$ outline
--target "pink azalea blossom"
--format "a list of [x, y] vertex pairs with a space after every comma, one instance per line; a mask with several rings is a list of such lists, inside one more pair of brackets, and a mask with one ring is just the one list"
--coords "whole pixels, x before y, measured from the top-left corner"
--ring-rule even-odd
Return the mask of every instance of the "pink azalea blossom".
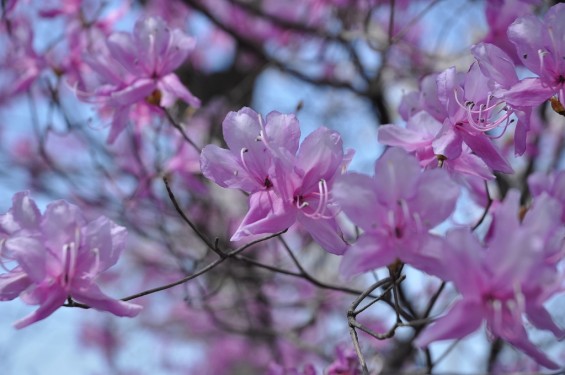
[[484, 319], [491, 334], [506, 341], [533, 358], [543, 366], [554, 369], [560, 368], [531, 342], [524, 327], [523, 314], [537, 328], [548, 330], [559, 338], [565, 337], [565, 331], [554, 323], [543, 303], [561, 289], [561, 282], [555, 267], [556, 259], [550, 260], [557, 252], [562, 256], [564, 228], [559, 225], [560, 208], [555, 201], [546, 195], [539, 198], [521, 223], [519, 217], [519, 192], [511, 190], [504, 201], [496, 210], [493, 225], [484, 245], [467, 229], [457, 229], [449, 231], [443, 252], [444, 263], [447, 267], [446, 279], [452, 281], [462, 296], [453, 305], [446, 315], [441, 317], [418, 337], [415, 343], [422, 347], [439, 340], [464, 337], [478, 329]]
[[18, 265], [0, 276], [0, 300], [12, 300], [19, 296], [24, 302], [40, 306], [36, 311], [15, 323], [15, 328], [22, 328], [45, 318], [63, 305], [68, 298], [88, 305], [98, 310], [107, 311], [119, 316], [135, 316], [140, 312], [141, 306], [110, 298], [103, 293], [95, 283], [98, 276], [116, 263], [125, 246], [126, 230], [103, 217], [93, 220], [87, 220], [77, 207], [60, 200], [49, 204], [44, 214], [41, 214], [35, 203], [26, 192], [16, 193], [13, 199], [13, 206], [6, 214], [0, 215], [0, 239], [2, 260], [8, 263], [14, 262]]
[[335, 217], [337, 210], [330, 197], [330, 193], [333, 182], [351, 158], [352, 153], [344, 154], [340, 135], [325, 128], [320, 128], [308, 136], [299, 148], [300, 130], [295, 116], [271, 112], [265, 122], [261, 116], [247, 107], [236, 113], [230, 112], [223, 123], [224, 137], [230, 150], [225, 150], [213, 145], [205, 146], [201, 156], [201, 167], [204, 175], [223, 187], [238, 188], [250, 193], [250, 209], [231, 240], [236, 241], [253, 236], [281, 231], [298, 222], [327, 251], [339, 254], [345, 250], [346, 244], [342, 239]]
[[[483, 75], [478, 65], [474, 63], [464, 76], [458, 76], [454, 68], [450, 68], [438, 75], [437, 80], [439, 101], [446, 111], [448, 117], [443, 120], [443, 128], [432, 144], [435, 153], [448, 159], [454, 159], [460, 156], [462, 151], [462, 145], [465, 144], [493, 170], [505, 173], [513, 173], [512, 168], [502, 156], [486, 132], [502, 127], [504, 131], [511, 121], [509, 117], [514, 112], [492, 94], [488, 78]], [[494, 117], [500, 106], [505, 113], [499, 117]]]
[[0, 72], [2, 73], [0, 77], [0, 104], [7, 102], [28, 91], [34, 82], [35, 82], [46, 65], [44, 57], [36, 52], [33, 45], [34, 41], [34, 36], [32, 24], [30, 20], [22, 17], [10, 20], [9, 25], [5, 22], [0, 22]]
[[543, 103], [555, 94], [562, 104], [565, 99], [565, 51], [565, 29], [563, 20], [565, 16], [565, 4], [557, 4], [550, 8], [542, 21], [533, 14], [529, 14], [516, 20], [508, 29], [509, 39], [514, 43], [520, 59], [525, 66], [539, 76], [534, 78], [525, 78], [508, 90], [505, 94], [507, 100], [524, 105], [534, 106]]
[[348, 173], [337, 180], [332, 194], [351, 221], [362, 229], [363, 233], [344, 255], [340, 269], [347, 277], [388, 265], [399, 259], [415, 267], [435, 275], [443, 273], [435, 250], [441, 243], [440, 238], [429, 234], [429, 230], [441, 223], [452, 213], [459, 194], [459, 188], [450, 178], [446, 171], [437, 169], [422, 172], [417, 160], [401, 149], [391, 148], [375, 164], [375, 176], [371, 177], [356, 173]]
[[[455, 68], [450, 68], [439, 74], [425, 77], [420, 83], [420, 92], [410, 93], [405, 96], [399, 110], [402, 117], [408, 121], [407, 131], [389, 126], [379, 132], [379, 139], [389, 145], [397, 145], [425, 157], [432, 162], [434, 157], [450, 164], [453, 169], [473, 175], [479, 175], [484, 178], [492, 178], [492, 171], [511, 173], [512, 169], [491, 140], [494, 136], [490, 134], [493, 130], [504, 133], [509, 124], [515, 121], [509, 117], [516, 111], [494, 94], [494, 81], [483, 73], [478, 63], [474, 63], [466, 74], [457, 73]], [[521, 131], [516, 152], [522, 153], [525, 148], [525, 131]], [[430, 116], [418, 115], [418, 119], [411, 119], [422, 111], [427, 112]], [[423, 139], [418, 139], [418, 134], [425, 135]], [[404, 140], [404, 135], [410, 135], [409, 139]], [[439, 121], [441, 127], [436, 126]]]
[[79, 92], [81, 99], [102, 104], [104, 110], [113, 112], [112, 124], [108, 142], [112, 143], [127, 125], [131, 106], [149, 106], [153, 110], [159, 112], [159, 107], [171, 107], [178, 97], [194, 107], [200, 107], [200, 101], [181, 82], [173, 71], [183, 63], [194, 47], [196, 41], [178, 29], [170, 30], [162, 19], [154, 17], [139, 19], [135, 25], [133, 34], [122, 32], [113, 33], [107, 40], [107, 52], [86, 57], [85, 60], [100, 77], [103, 84], [95, 89], [93, 93]]
[[426, 168], [436, 168], [441, 167], [455, 174], [461, 174], [467, 176], [477, 177], [481, 179], [491, 179], [495, 178], [490, 169], [481, 158], [472, 153], [468, 146], [462, 144], [462, 151], [458, 158], [450, 159], [444, 159], [440, 156], [436, 155], [433, 148], [433, 142], [442, 129], [442, 124], [434, 118], [427, 112], [421, 111], [410, 117], [405, 128], [394, 125], [382, 125], [378, 131], [378, 141], [386, 145], [399, 147], [415, 155], [420, 162], [420, 165]]

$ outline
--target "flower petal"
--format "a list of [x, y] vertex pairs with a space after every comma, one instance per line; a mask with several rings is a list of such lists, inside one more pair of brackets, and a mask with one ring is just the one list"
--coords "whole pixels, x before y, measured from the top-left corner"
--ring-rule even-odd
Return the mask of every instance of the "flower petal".
[[484, 317], [484, 314], [481, 305], [477, 302], [470, 301], [463, 299], [455, 302], [447, 313], [447, 314], [441, 317], [423, 331], [421, 335], [417, 337], [414, 343], [417, 347], [426, 347], [432, 342], [440, 340], [462, 338], [472, 333], [479, 328]]
[[256, 179], [251, 177], [246, 170], [242, 167], [239, 159], [230, 151], [219, 147], [215, 145], [206, 145], [202, 151], [200, 159], [201, 166], [201, 170], [205, 177], [213, 181], [217, 184], [225, 188], [238, 188], [250, 193], [255, 192], [263, 188]]
[[298, 215], [298, 221], [304, 228], [323, 249], [333, 254], [342, 255], [345, 251], [347, 247], [347, 244], [341, 236], [341, 232], [335, 219], [316, 219], [308, 217], [304, 215]]
[[101, 291], [97, 285], [93, 284], [87, 284], [75, 283], [71, 290], [72, 297], [77, 301], [85, 304], [97, 310], [106, 311], [118, 316], [134, 317], [141, 311], [142, 307], [139, 305], [118, 300], [107, 296]]
[[[50, 315], [56, 310], [63, 305], [67, 297], [66, 291], [59, 287], [53, 287], [49, 288], [42, 288], [41, 292], [42, 296], [39, 308], [31, 314], [13, 324], [15, 328], [20, 329], [43, 319], [44, 319]], [[35, 291], [39, 294], [39, 289]]]
[[271, 190], [267, 191], [260, 191], [255, 193], [250, 196], [250, 208], [236, 232], [232, 237], [230, 241], [238, 241], [247, 238], [253, 238], [258, 235], [271, 234], [287, 229], [296, 221], [296, 212], [294, 208], [286, 206], [282, 200]]

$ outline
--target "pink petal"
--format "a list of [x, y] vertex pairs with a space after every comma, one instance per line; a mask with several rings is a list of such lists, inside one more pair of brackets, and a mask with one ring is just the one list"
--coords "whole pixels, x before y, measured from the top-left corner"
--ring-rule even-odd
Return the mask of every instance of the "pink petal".
[[88, 223], [88, 224], [81, 229], [81, 236], [83, 240], [82, 251], [79, 252], [75, 268], [75, 274], [79, 276], [87, 275], [93, 278], [102, 272], [115, 265], [126, 245], [127, 230], [123, 227], [119, 226], [115, 224], [105, 217], [100, 217]]
[[271, 190], [261, 191], [255, 193], [250, 196], [250, 208], [236, 232], [232, 237], [230, 241], [238, 241], [247, 238], [252, 238], [258, 235], [271, 234], [281, 231], [290, 227], [296, 221], [296, 209], [289, 207]]
[[368, 176], [357, 173], [348, 173], [337, 178], [332, 188], [332, 195], [343, 211], [355, 224], [366, 230], [371, 230], [373, 224], [379, 220], [379, 209], [383, 208], [378, 202], [376, 194], [375, 180]]
[[165, 73], [159, 71], [159, 65], [158, 61], [164, 57], [166, 58], [165, 54], [168, 50], [171, 38], [171, 33], [165, 22], [160, 17], [146, 17], [138, 20], [134, 26], [133, 37], [134, 46], [137, 50], [138, 56], [143, 59], [143, 63], [146, 74], [161, 73]]
[[302, 183], [302, 187], [304, 191], [310, 191], [317, 185], [320, 179], [331, 180], [336, 173], [342, 162], [343, 158], [343, 143], [340, 134], [323, 127], [316, 130], [307, 136], [302, 143], [298, 152], [297, 157], [296, 167], [303, 171], [304, 175]]
[[158, 73], [162, 76], [170, 73], [181, 65], [187, 58], [196, 45], [196, 40], [193, 38], [185, 34], [181, 30], [173, 29], [170, 35], [170, 39], [166, 53], [161, 57], [161, 66]]
[[298, 120], [294, 114], [284, 114], [274, 111], [267, 115], [265, 128], [269, 142], [271, 142], [278, 147], [284, 148], [291, 154], [295, 155], [298, 150], [301, 132]]
[[376, 197], [381, 204], [388, 206], [402, 199], [408, 199], [415, 195], [419, 177], [421, 170], [419, 163], [415, 158], [399, 148], [390, 148], [382, 155], [375, 165], [376, 191]]
[[5, 242], [4, 246], [6, 250], [19, 264], [30, 279], [37, 283], [41, 283], [46, 276], [46, 250], [44, 246], [37, 238], [20, 236], [8, 238]]
[[10, 272], [6, 273], [0, 275], [0, 301], [12, 300], [16, 298], [26, 289], [33, 283], [22, 269], [18, 267]]
[[116, 139], [124, 130], [128, 126], [129, 112], [129, 108], [119, 108], [114, 112], [110, 131], [107, 141], [108, 144], [113, 144]]
[[547, 33], [545, 25], [535, 15], [531, 14], [517, 19], [508, 29], [508, 37], [516, 47], [517, 53], [523, 64], [534, 73], [540, 74], [540, 61], [538, 53], [539, 48], [545, 45], [546, 41], [549, 39]]
[[223, 149], [215, 145], [206, 145], [202, 151], [200, 160], [201, 164], [201, 168], [203, 175], [217, 184], [225, 188], [238, 188], [251, 193], [263, 188], [254, 177], [250, 176], [247, 171], [241, 166], [241, 162], [233, 153], [228, 150]]
[[442, 170], [437, 169], [426, 171], [419, 177], [417, 193], [413, 200], [410, 203], [411, 209], [417, 212], [425, 228], [430, 229], [447, 219], [453, 212], [459, 195], [460, 189], [458, 184], [454, 182], [448, 174]]
[[349, 247], [343, 256], [340, 266], [340, 273], [347, 278], [375, 269], [388, 265], [396, 260], [396, 254], [386, 239], [372, 234], [362, 234], [358, 241]]
[[77, 282], [73, 284], [71, 292], [72, 297], [77, 301], [85, 304], [97, 310], [106, 311], [118, 316], [134, 317], [141, 311], [142, 307], [138, 305], [111, 298], [107, 296], [94, 284], [89, 284]]
[[436, 155], [440, 155], [445, 156], [448, 160], [452, 160], [456, 159], [461, 155], [462, 151], [462, 143], [461, 132], [454, 129], [453, 125], [449, 123], [449, 120], [447, 120], [442, 129], [438, 134], [435, 140], [432, 142], [433, 150]]
[[129, 106], [144, 100], [156, 89], [156, 83], [151, 79], [138, 79], [133, 83], [123, 89], [118, 91], [114, 91], [111, 95], [112, 104], [119, 107], [125, 106]]
[[133, 74], [138, 76], [144, 72], [144, 70], [138, 58], [138, 51], [131, 34], [123, 32], [116, 32], [109, 36], [107, 41], [107, 45], [112, 57], [124, 67], [128, 71]]
[[56, 310], [63, 305], [67, 297], [66, 291], [59, 287], [55, 286], [49, 289], [45, 289], [41, 292], [44, 293], [41, 302], [40, 307], [31, 314], [24, 318], [14, 323], [14, 328], [20, 329], [43, 319], [44, 319], [50, 315]]
[[201, 101], [190, 92], [181, 82], [177, 76], [173, 72], [164, 77], [159, 80], [158, 86], [162, 92], [163, 96], [161, 100], [161, 106], [167, 108], [173, 105], [177, 98], [181, 99], [191, 106], [198, 109], [201, 105]]
[[432, 342], [440, 340], [462, 338], [472, 333], [479, 328], [484, 317], [484, 313], [480, 304], [474, 301], [470, 301], [463, 299], [455, 302], [447, 313], [447, 314], [441, 317], [430, 326], [425, 329], [420, 336], [419, 335], [413, 343], [418, 347], [426, 347]]
[[525, 78], [511, 87], [507, 90], [501, 90], [500, 93], [505, 100], [510, 104], [517, 107], [536, 106], [549, 99], [552, 95], [556, 93], [556, 89], [546, 85], [540, 78]]
[[333, 254], [342, 255], [345, 251], [347, 247], [347, 244], [341, 236], [341, 232], [335, 219], [315, 219], [302, 215], [298, 215], [298, 221], [304, 228], [323, 249]]
[[479, 67], [484, 74], [492, 79], [503, 87], [508, 88], [518, 82], [514, 63], [512, 59], [508, 54], [498, 47], [492, 44], [486, 43], [481, 43], [474, 46], [471, 49], [474, 56], [478, 61]]
[[565, 339], [565, 330], [557, 325], [549, 313], [546, 309], [542, 304], [532, 303], [526, 303], [526, 313], [529, 321], [538, 329], [547, 330], [551, 332], [560, 340]]
[[486, 135], [482, 134], [472, 135], [462, 130], [461, 135], [463, 140], [469, 147], [473, 151], [491, 168], [495, 171], [510, 174], [514, 172], [511, 166], [504, 158]]
[[38, 229], [40, 218], [41, 220], [41, 215], [35, 203], [29, 196], [29, 192], [20, 192], [15, 194], [12, 200], [13, 200], [12, 213], [14, 218], [23, 229], [34, 230]]

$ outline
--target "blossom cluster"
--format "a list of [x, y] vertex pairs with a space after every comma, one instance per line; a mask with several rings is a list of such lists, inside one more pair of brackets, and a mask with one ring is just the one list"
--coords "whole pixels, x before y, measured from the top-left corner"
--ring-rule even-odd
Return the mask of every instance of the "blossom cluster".
[[[362, 352], [368, 350], [386, 373], [424, 366], [419, 357], [407, 356], [399, 366], [393, 362], [409, 348], [425, 349], [428, 371], [434, 368], [430, 349], [439, 340], [463, 339], [480, 329], [495, 343], [505, 342], [526, 356], [526, 367], [560, 369], [559, 358], [537, 344], [532, 332], [546, 331], [556, 340], [565, 339], [565, 329], [549, 306], [564, 290], [565, 224], [565, 172], [557, 170], [563, 163], [565, 92], [565, 3], [547, 7], [535, 0], [495, 0], [483, 6], [489, 31], [469, 49], [469, 60], [447, 67], [429, 60], [416, 12], [411, 21], [394, 15], [410, 11], [416, 2], [338, 0], [276, 1], [144, 1], [140, 11], [134, 4], [76, 0], [41, 5], [35, 14], [26, 13], [25, 1], [2, 1], [0, 52], [0, 111], [28, 100], [32, 108], [33, 136], [17, 139], [1, 126], [0, 159], [25, 170], [28, 188], [42, 196], [59, 197], [41, 212], [28, 190], [14, 194], [11, 207], [0, 216], [0, 302], [18, 299], [38, 309], [14, 324], [22, 329], [48, 317], [61, 307], [95, 309], [125, 318], [139, 315], [142, 306], [128, 301], [160, 292], [170, 304], [148, 304], [139, 321], [148, 332], [168, 328], [163, 341], [172, 346], [176, 338], [201, 343], [206, 360], [190, 369], [199, 373], [317, 374], [322, 366], [329, 375], [369, 373]], [[294, 114], [274, 111], [264, 115], [249, 107], [257, 74], [276, 67], [314, 85], [329, 85], [369, 100], [380, 122], [375, 134], [383, 150], [368, 174], [351, 167], [367, 150], [347, 148], [351, 124], [336, 125], [346, 98], [323, 108], [324, 122], [306, 135], [300, 104]], [[129, 243], [128, 259], [139, 273], [138, 287], [145, 291], [120, 299], [109, 297], [99, 288]], [[109, 328], [90, 324], [84, 332], [104, 350], [110, 367], [122, 340]], [[396, 78], [417, 74], [408, 91], [404, 86], [394, 115], [387, 115], [386, 70]], [[62, 34], [53, 40], [40, 40], [33, 24], [37, 21], [64, 25]], [[68, 109], [86, 104], [94, 117], [83, 121]], [[141, 13], [130, 32], [120, 31], [130, 11]], [[370, 349], [359, 344], [359, 329], [376, 339]], [[303, 69], [296, 63], [306, 55], [322, 62]], [[348, 317], [336, 340], [329, 340], [336, 322], [344, 322]], [[107, 132], [92, 128], [93, 118], [110, 126]], [[426, 281], [406, 292], [414, 274]], [[411, 334], [389, 339], [403, 328]], [[364, 58], [375, 51], [379, 59]], [[391, 308], [385, 316], [378, 307]], [[346, 54], [349, 62], [335, 61]]]

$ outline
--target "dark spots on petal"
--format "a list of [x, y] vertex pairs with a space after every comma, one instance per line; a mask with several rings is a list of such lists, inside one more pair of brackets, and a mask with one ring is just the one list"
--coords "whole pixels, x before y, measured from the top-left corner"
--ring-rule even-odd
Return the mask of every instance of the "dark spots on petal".
[[528, 55], [526, 54], [525, 53], [522, 57], [525, 59], [527, 59]]
[[273, 187], [273, 183], [272, 182], [269, 178], [268, 176], [266, 177], [265, 178], [264, 183], [264, 187], [268, 189], [272, 188]]
[[402, 228], [401, 228], [397, 226], [394, 229], [394, 233], [396, 238], [400, 238], [399, 239], [403, 237], [403, 233]]

